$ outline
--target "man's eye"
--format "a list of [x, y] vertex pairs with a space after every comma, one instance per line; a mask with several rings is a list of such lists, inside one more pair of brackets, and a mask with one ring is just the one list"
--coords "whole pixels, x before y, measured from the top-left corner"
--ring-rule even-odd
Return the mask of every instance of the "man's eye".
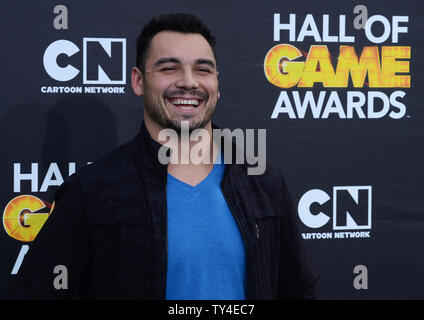
[[176, 69], [173, 67], [165, 67], [160, 70], [162, 71], [171, 71]]
[[210, 73], [211, 71], [211, 70], [203, 68], [199, 68], [201, 69], [197, 69], [199, 70], [197, 71], [204, 72]]

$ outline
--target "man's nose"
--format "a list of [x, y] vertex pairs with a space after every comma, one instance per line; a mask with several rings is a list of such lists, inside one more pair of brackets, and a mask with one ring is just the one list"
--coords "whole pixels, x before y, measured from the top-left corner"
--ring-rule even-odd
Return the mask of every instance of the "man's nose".
[[191, 70], [183, 70], [177, 82], [176, 81], [176, 86], [180, 88], [184, 88], [188, 90], [196, 88], [198, 88], [199, 85], [196, 79]]

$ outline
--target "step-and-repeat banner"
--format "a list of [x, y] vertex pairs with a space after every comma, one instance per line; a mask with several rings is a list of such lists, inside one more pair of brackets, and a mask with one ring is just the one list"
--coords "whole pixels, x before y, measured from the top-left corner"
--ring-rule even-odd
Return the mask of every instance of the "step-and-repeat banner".
[[162, 13], [181, 12], [193, 13], [203, 20], [216, 35], [220, 98], [214, 120], [221, 128], [266, 129], [267, 164], [274, 163], [284, 171], [296, 206], [302, 239], [320, 275], [318, 299], [424, 299], [424, 200], [422, 183], [424, 179], [424, 79], [423, 75], [424, 29], [422, 1], [317, 1], [313, 0], [291, 1], [146, 1], [87, 1], [1, 1], [0, 17], [2, 25], [0, 123], [0, 210], [2, 221], [0, 232], [0, 297], [5, 297], [8, 278], [19, 272], [20, 265], [49, 214], [55, 190], [70, 175], [134, 136], [140, 128], [143, 112], [141, 99], [133, 94], [130, 83], [131, 67], [135, 65], [135, 41], [143, 25], [155, 15]]

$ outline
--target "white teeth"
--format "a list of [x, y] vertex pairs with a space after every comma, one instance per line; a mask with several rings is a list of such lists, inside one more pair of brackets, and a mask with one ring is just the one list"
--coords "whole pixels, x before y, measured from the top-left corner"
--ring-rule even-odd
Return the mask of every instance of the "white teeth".
[[181, 105], [179, 104], [186, 105], [197, 105], [199, 104], [198, 100], [192, 99], [174, 99], [170, 102], [176, 105]]

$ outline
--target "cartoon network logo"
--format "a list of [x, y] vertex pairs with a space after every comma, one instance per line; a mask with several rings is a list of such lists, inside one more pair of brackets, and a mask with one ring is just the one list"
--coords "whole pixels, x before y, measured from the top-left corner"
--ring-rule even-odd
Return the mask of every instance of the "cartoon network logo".
[[[71, 41], [63, 39], [57, 40], [51, 43], [46, 49], [43, 56], [43, 66], [48, 76], [53, 80], [64, 83], [75, 80], [81, 73], [83, 85], [101, 85], [103, 86], [41, 86], [41, 93], [124, 93], [124, 87], [115, 85], [126, 85], [126, 38], [92, 38], [84, 37], [82, 43], [82, 53], [80, 54], [81, 49], [78, 45]], [[108, 85], [108, 87], [104, 87], [103, 85]]]
[[372, 186], [334, 186], [331, 195], [322, 189], [313, 189], [306, 192], [300, 199], [298, 205], [298, 214], [301, 221], [307, 228], [314, 229], [326, 228], [331, 223], [333, 232], [314, 232], [302, 233], [303, 239], [363, 238], [369, 238], [372, 225]]

